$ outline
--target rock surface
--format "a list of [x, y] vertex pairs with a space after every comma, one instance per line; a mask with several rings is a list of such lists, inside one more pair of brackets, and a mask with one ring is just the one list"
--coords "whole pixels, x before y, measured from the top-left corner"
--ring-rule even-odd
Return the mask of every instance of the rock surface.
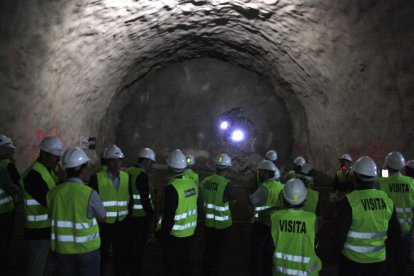
[[20, 166], [25, 165], [36, 156], [36, 145], [45, 134], [54, 133], [61, 135], [67, 145], [77, 144], [80, 136], [97, 135], [101, 142], [117, 130], [105, 128], [105, 119], [116, 122], [124, 115], [113, 111], [125, 108], [124, 104], [137, 95], [138, 89], [149, 72], [175, 62], [203, 57], [219, 59], [258, 73], [271, 84], [274, 95], [282, 99], [291, 117], [293, 145], [291, 156], [303, 154], [318, 168], [331, 174], [335, 170], [337, 157], [346, 151], [354, 155], [369, 154], [380, 163], [388, 151], [399, 149], [409, 158], [414, 157], [414, 129], [412, 124], [414, 73], [413, 58], [414, 22], [412, 1], [366, 0], [341, 1], [321, 0], [286, 0], [272, 1], [226, 0], [184, 1], [117, 0], [13, 1], [5, 0], [0, 2], [0, 35], [1, 131], [13, 137], [18, 145], [17, 157]]

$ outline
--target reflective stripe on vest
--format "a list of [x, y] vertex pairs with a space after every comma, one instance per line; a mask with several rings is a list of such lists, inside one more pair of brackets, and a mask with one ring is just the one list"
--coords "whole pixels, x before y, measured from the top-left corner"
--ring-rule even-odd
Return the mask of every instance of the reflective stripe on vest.
[[[145, 172], [143, 168], [136, 166], [135, 166], [128, 169], [127, 172], [129, 175], [129, 179], [131, 187], [132, 193], [133, 206], [132, 207], [132, 217], [142, 217], [146, 216], [146, 212], [143, 207], [141, 200], [141, 197], [137, 188], [136, 187], [136, 180], [140, 174]], [[151, 199], [151, 194], [149, 194], [149, 199], [152, 209], [154, 209], [152, 200]]]
[[275, 258], [280, 259], [281, 259], [294, 262], [309, 263], [310, 259], [310, 257], [298, 256], [294, 255], [286, 254], [282, 252], [275, 252], [274, 255]]
[[361, 232], [349, 231], [347, 236], [353, 238], [367, 239], [378, 238], [382, 238], [387, 236], [387, 232], [371, 232], [373, 233], [365, 232]]
[[305, 271], [292, 269], [284, 268], [286, 267], [275, 266], [275, 270], [276, 270], [282, 273], [290, 275], [302, 275], [304, 276], [311, 275], [311, 272], [312, 274], [317, 267], [319, 263], [315, 262], [309, 271]]
[[53, 233], [51, 235], [51, 240], [56, 240], [60, 242], [65, 242], [84, 243], [89, 242], [94, 240], [100, 237], [99, 234], [99, 232], [95, 233], [91, 235], [85, 236], [78, 237], [80, 236], [66, 235], [57, 235]]
[[230, 227], [232, 224], [231, 212], [229, 206], [229, 202], [224, 202], [223, 199], [225, 190], [229, 182], [229, 180], [222, 176], [215, 174], [212, 175], [207, 177], [202, 181], [200, 186], [202, 190], [203, 203], [203, 207], [205, 215], [205, 226], [210, 228], [219, 229], [224, 229]]
[[380, 251], [385, 248], [385, 243], [384, 245], [376, 246], [358, 246], [352, 245], [348, 243], [346, 243], [345, 242], [344, 247], [349, 249], [355, 252], [360, 253], [372, 253]]
[[284, 185], [278, 181], [271, 179], [269, 179], [265, 181], [260, 185], [267, 191], [267, 198], [265, 203], [261, 206], [256, 206], [255, 208], [254, 221], [257, 221], [265, 224], [270, 226], [270, 216], [269, 211], [265, 211], [271, 208], [278, 207], [280, 204], [280, 192], [284, 189]]
[[92, 228], [95, 224], [96, 226], [97, 222], [95, 218], [91, 220], [93, 221], [89, 223], [76, 223], [69, 221], [64, 221], [52, 220], [52, 225], [59, 228], [68, 228], [81, 229], [85, 229]]
[[112, 180], [108, 177], [108, 170], [102, 171], [96, 174], [98, 182], [98, 188], [100, 197], [106, 211], [106, 223], [114, 223], [118, 220], [119, 221], [123, 221], [128, 213], [128, 204], [130, 199], [129, 188], [129, 175], [125, 172], [121, 170], [119, 173], [119, 185], [118, 190], [115, 190]]
[[44, 182], [47, 184], [49, 191], [55, 187], [57, 179], [44, 165], [37, 161], [35, 161], [23, 174], [19, 181], [20, 184], [23, 190], [24, 205], [25, 217], [25, 227], [32, 229], [47, 228], [51, 226], [51, 222], [48, 214], [49, 212], [47, 208], [43, 206], [36, 200], [27, 193], [24, 188], [24, 183], [25, 179], [29, 172], [33, 170], [39, 173]]

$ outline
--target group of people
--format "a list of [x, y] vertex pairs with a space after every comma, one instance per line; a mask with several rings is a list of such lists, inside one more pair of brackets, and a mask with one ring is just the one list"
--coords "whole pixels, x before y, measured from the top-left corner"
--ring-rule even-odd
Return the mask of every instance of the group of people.
[[[121, 169], [124, 153], [115, 145], [106, 148], [102, 156], [102, 165], [92, 176], [86, 185], [82, 180], [88, 171], [89, 157], [80, 147], [65, 149], [57, 136], [46, 137], [39, 145], [39, 157], [20, 177], [13, 160], [14, 146], [12, 140], [4, 135], [0, 135], [0, 252], [4, 267], [14, 222], [14, 197], [21, 192], [24, 200], [25, 227], [24, 231], [26, 260], [24, 275], [43, 275], [50, 267], [50, 251], [54, 252], [59, 275], [103, 275], [108, 259], [113, 256], [114, 275], [142, 275], [142, 262], [150, 230], [154, 228], [162, 252], [165, 271], [167, 275], [191, 275], [193, 271], [191, 256], [194, 236], [201, 213], [204, 221], [205, 241], [202, 270], [205, 275], [220, 275], [222, 260], [231, 234], [232, 224], [231, 208], [237, 196], [228, 174], [233, 162], [228, 154], [220, 154], [215, 159], [215, 172], [200, 181], [197, 173], [191, 169], [196, 158], [177, 149], [169, 154], [167, 162], [169, 176], [164, 189], [163, 204], [155, 209], [148, 172], [157, 158], [152, 148], [143, 148], [138, 151], [136, 165], [127, 169]], [[384, 169], [389, 173], [388, 177], [380, 177], [375, 163], [370, 157], [362, 156], [352, 165], [352, 157], [345, 153], [340, 159], [341, 169], [335, 175], [332, 200], [336, 202], [337, 231], [332, 254], [338, 257], [338, 275], [363, 275], [406, 274], [412, 250], [407, 239], [413, 236], [414, 190], [414, 160], [406, 162], [401, 153], [392, 152], [385, 157]], [[319, 193], [314, 186], [315, 171], [301, 155], [292, 161], [292, 170], [283, 175], [277, 166], [277, 152], [271, 149], [257, 166], [256, 190], [248, 197], [253, 209], [249, 275], [318, 275], [323, 265], [316, 252], [322, 220]], [[150, 223], [155, 219], [156, 227]]]

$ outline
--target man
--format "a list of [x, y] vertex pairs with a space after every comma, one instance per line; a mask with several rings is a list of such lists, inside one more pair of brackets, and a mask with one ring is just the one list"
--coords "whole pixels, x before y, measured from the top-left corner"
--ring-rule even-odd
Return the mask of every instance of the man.
[[387, 195], [384, 191], [375, 189], [375, 179], [377, 176], [377, 167], [373, 160], [367, 156], [363, 156], [356, 161], [353, 168], [355, 177], [355, 190], [347, 195], [344, 199], [339, 202], [338, 218], [336, 224], [338, 228], [336, 232], [337, 238], [337, 250], [341, 252], [340, 256], [338, 269], [339, 275], [384, 275], [385, 270], [386, 252], [386, 247], [393, 247], [399, 242], [402, 233], [401, 228], [398, 222], [392, 200]]
[[19, 185], [20, 173], [19, 173], [15, 164], [14, 154], [16, 148], [11, 138], [9, 137], [7, 137], [9, 142], [7, 150], [7, 158], [5, 159], [3, 159], [4, 165], [5, 164], [9, 174], [14, 184], [18, 186]]
[[271, 231], [275, 249], [273, 256], [274, 275], [318, 275], [322, 265], [321, 261], [315, 252], [316, 228], [316, 217], [314, 213], [303, 210], [304, 202], [307, 195], [307, 190], [302, 181], [295, 178], [290, 180], [286, 183], [282, 193], [285, 208], [277, 211], [271, 216]]
[[389, 250], [388, 255], [390, 260], [388, 268], [390, 270], [396, 269], [398, 275], [404, 275], [407, 269], [409, 249], [407, 245], [409, 237], [406, 237], [411, 230], [413, 225], [414, 191], [414, 182], [411, 177], [402, 175], [401, 171], [406, 164], [405, 159], [401, 153], [397, 151], [393, 151], [388, 154], [385, 159], [384, 168], [388, 170], [388, 177], [380, 177], [378, 180], [380, 189], [386, 193], [392, 200], [396, 209], [397, 217], [400, 223], [403, 234], [404, 241], [398, 249], [393, 252]]
[[131, 275], [141, 275], [141, 266], [144, 255], [146, 242], [147, 242], [151, 221], [154, 215], [153, 207], [151, 199], [151, 191], [147, 172], [151, 169], [153, 162], [155, 162], [155, 152], [149, 148], [143, 148], [138, 151], [138, 157], [137, 164], [133, 167], [129, 168], [128, 171], [130, 182], [130, 192], [131, 196], [130, 205], [130, 211], [127, 219], [130, 232], [130, 246], [131, 250], [129, 254], [129, 263]]
[[165, 196], [163, 213], [162, 217], [161, 228], [158, 234], [161, 243], [166, 275], [192, 275], [192, 269], [191, 252], [194, 234], [197, 223], [197, 208], [198, 188], [192, 180], [183, 176], [183, 172], [187, 165], [185, 156], [181, 151], [177, 149], [170, 154], [167, 160], [167, 165], [171, 178], [165, 190]]
[[297, 156], [292, 162], [292, 170], [289, 171], [286, 177], [286, 180], [292, 179], [296, 177], [296, 173], [300, 171], [300, 169], [306, 162], [306, 160], [301, 156]]
[[226, 176], [232, 164], [231, 159], [227, 154], [221, 154], [215, 158], [216, 172], [202, 181], [200, 186], [205, 216], [205, 244], [203, 256], [203, 271], [205, 275], [219, 275], [220, 268], [224, 253], [230, 234], [232, 223], [231, 211], [229, 203], [236, 199], [235, 191], [233, 186], [230, 181]]
[[405, 175], [411, 177], [413, 180], [414, 178], [414, 160], [411, 160], [407, 161], [407, 162], [405, 166]]
[[187, 155], [186, 157], [187, 167], [184, 171], [184, 176], [193, 180], [198, 187], [199, 185], [199, 177], [197, 173], [196, 173], [192, 170], [192, 166], [194, 166], [195, 162], [195, 157], [192, 155]]
[[252, 220], [253, 221], [251, 243], [250, 247], [251, 252], [250, 275], [270, 275], [272, 271], [272, 261], [273, 245], [270, 226], [270, 209], [274, 209], [279, 207], [280, 192], [283, 190], [284, 185], [277, 180], [280, 178], [280, 172], [276, 166], [270, 160], [263, 160], [258, 167], [258, 179], [260, 184], [258, 188], [250, 197], [250, 201], [253, 206], [255, 206], [255, 214]]
[[128, 206], [130, 198], [129, 187], [129, 177], [127, 173], [120, 170], [124, 156], [123, 152], [115, 145], [113, 145], [105, 151], [105, 157], [107, 169], [99, 172], [92, 176], [90, 180], [90, 187], [97, 191], [101, 199], [106, 210], [106, 218], [104, 223], [99, 224], [101, 239], [101, 273], [104, 273], [105, 266], [109, 257], [109, 251], [112, 245], [112, 251], [114, 255], [114, 271], [116, 275], [123, 275], [127, 272], [128, 244], [128, 231], [125, 219], [128, 214]]
[[61, 276], [81, 275], [86, 276], [100, 276], [100, 244], [99, 229], [97, 221], [104, 221], [106, 213], [103, 205], [97, 193], [91, 188], [85, 185], [81, 179], [85, 172], [90, 159], [82, 149], [75, 147], [66, 151], [63, 157], [62, 163], [67, 175], [67, 181], [50, 190], [47, 194], [46, 200], [52, 222], [51, 229], [51, 250], [56, 253], [58, 271]]
[[38, 159], [25, 171], [20, 179], [20, 184], [23, 190], [25, 221], [24, 235], [26, 246], [27, 262], [25, 267], [26, 271], [25, 275], [41, 275], [50, 273], [51, 260], [48, 261], [50, 248], [51, 222], [46, 203], [46, 196], [49, 191], [56, 186], [58, 179], [54, 172], [58, 165], [60, 158], [63, 154], [64, 150], [63, 144], [57, 136], [48, 136], [43, 139], [39, 146], [40, 151]]
[[268, 160], [275, 164], [278, 158], [277, 152], [274, 150], [269, 150], [268, 152], [267, 150], [266, 156], [266, 160]]
[[352, 163], [352, 159], [350, 155], [348, 154], [344, 154], [340, 157], [339, 161], [340, 161], [341, 170], [338, 170], [336, 173], [333, 184], [333, 191], [335, 194], [336, 201], [338, 201], [344, 198], [347, 194], [353, 190], [353, 173], [351, 165]]
[[6, 267], [8, 256], [8, 251], [10, 243], [12, 236], [14, 221], [14, 212], [15, 208], [13, 200], [13, 196], [17, 195], [19, 190], [17, 185], [13, 180], [9, 170], [10, 164], [9, 155], [10, 149], [10, 142], [8, 138], [4, 135], [0, 133], [0, 257], [2, 261], [0, 261], [0, 271], [4, 271]]

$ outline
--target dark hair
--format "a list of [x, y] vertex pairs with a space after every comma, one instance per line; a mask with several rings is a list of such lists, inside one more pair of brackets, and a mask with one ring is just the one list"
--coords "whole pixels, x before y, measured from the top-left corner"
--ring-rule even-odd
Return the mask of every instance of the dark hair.
[[83, 170], [84, 169], [86, 168], [87, 164], [88, 163], [86, 163], [79, 166], [72, 168], [68, 168], [66, 169], [66, 173], [68, 178], [71, 177], [79, 177]]
[[139, 164], [145, 161], [147, 158], [139, 157], [138, 160], [138, 164]]

